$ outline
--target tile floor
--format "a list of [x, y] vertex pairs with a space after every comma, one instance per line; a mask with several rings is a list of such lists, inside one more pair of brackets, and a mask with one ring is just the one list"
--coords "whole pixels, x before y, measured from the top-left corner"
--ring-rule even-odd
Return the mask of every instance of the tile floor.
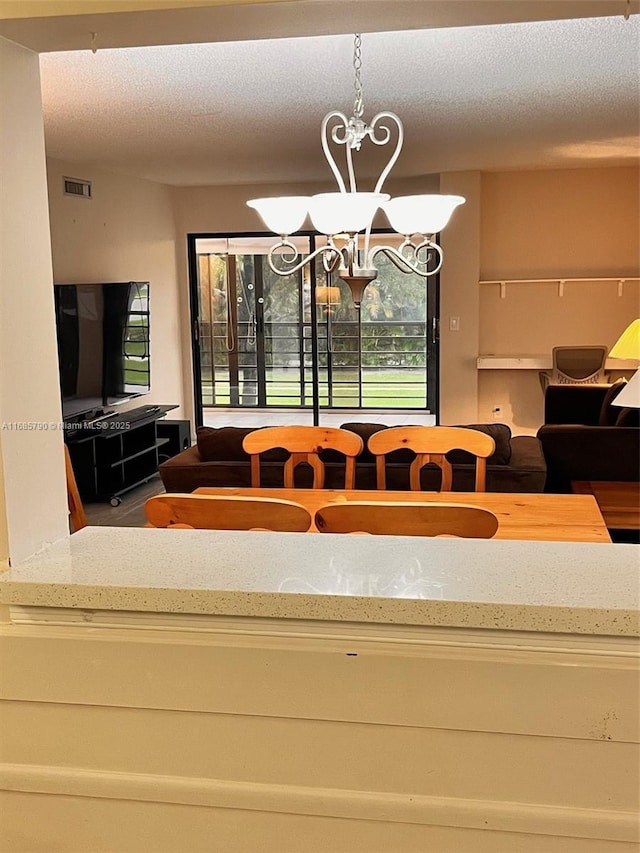
[[[313, 416], [311, 410], [293, 409], [239, 409], [205, 408], [203, 415], [204, 424], [211, 427], [232, 426], [254, 427], [299, 424], [312, 424]], [[334, 410], [320, 411], [320, 425], [334, 427], [339, 427], [342, 423], [355, 422], [381, 423], [388, 426], [411, 425], [435, 425], [435, 416], [421, 411], [393, 412], [382, 410], [351, 410], [343, 409], [338, 411]]]

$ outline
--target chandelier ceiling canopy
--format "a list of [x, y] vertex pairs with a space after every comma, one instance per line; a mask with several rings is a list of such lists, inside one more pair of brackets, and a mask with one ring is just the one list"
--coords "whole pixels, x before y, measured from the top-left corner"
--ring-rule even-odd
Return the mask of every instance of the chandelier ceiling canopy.
[[[292, 196], [252, 199], [246, 204], [258, 212], [269, 229], [281, 238], [269, 251], [268, 264], [276, 274], [286, 276], [298, 271], [318, 256], [327, 274], [337, 270], [338, 276], [349, 285], [355, 306], [359, 308], [365, 288], [378, 274], [375, 262], [378, 255], [385, 254], [403, 273], [414, 273], [426, 278], [438, 272], [443, 262], [443, 252], [433, 237], [446, 226], [456, 207], [466, 200], [458, 195], [425, 194], [392, 198], [381, 190], [402, 149], [404, 134], [402, 122], [393, 112], [384, 111], [377, 113], [368, 125], [364, 120], [363, 91], [361, 79], [361, 35], [356, 33], [354, 40], [355, 101], [353, 115], [349, 118], [339, 110], [330, 111], [321, 122], [321, 139], [323, 151], [338, 185], [338, 192], [322, 193], [311, 196]], [[378, 179], [373, 192], [360, 192], [357, 188], [353, 157], [366, 139], [376, 146], [394, 146], [391, 154]], [[325, 245], [298, 261], [298, 250], [288, 237], [302, 228], [308, 215], [315, 229], [328, 237]], [[377, 210], [381, 208], [393, 229], [404, 237], [400, 246], [370, 245], [372, 223]], [[330, 142], [345, 148], [348, 185], [331, 152]]]

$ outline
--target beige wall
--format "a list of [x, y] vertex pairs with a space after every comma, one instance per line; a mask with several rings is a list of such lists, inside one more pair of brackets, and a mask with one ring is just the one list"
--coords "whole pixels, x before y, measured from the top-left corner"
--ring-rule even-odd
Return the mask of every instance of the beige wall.
[[[151, 394], [144, 398], [144, 403], [176, 404], [184, 404], [183, 381], [181, 313], [189, 311], [185, 294], [179, 294], [176, 263], [176, 233], [169, 189], [163, 185], [49, 159], [48, 176], [54, 278], [57, 283], [83, 283], [139, 280], [151, 282]], [[63, 192], [63, 176], [92, 180], [92, 199], [65, 196]], [[141, 404], [133, 401], [122, 410]], [[181, 417], [177, 409], [171, 416]]]
[[[467, 201], [455, 211], [450, 223], [441, 235], [444, 262], [440, 278], [440, 424], [473, 423], [477, 421], [478, 378], [476, 365], [478, 350], [478, 316], [479, 304], [478, 283], [480, 250], [479, 231], [481, 197], [479, 172], [464, 172], [442, 175], [440, 188], [442, 193], [462, 195]], [[451, 331], [451, 317], [459, 318], [459, 331]]]
[[[639, 276], [640, 260], [639, 169], [631, 167], [483, 174], [482, 179], [482, 209], [480, 233], [480, 278], [484, 280], [542, 277]], [[627, 283], [619, 296], [617, 284], [589, 282], [565, 285], [562, 297], [556, 284], [511, 285], [506, 288], [506, 298], [501, 299], [499, 285], [485, 285], [480, 288], [479, 315], [479, 349], [481, 354], [514, 355], [549, 354], [553, 345], [604, 344], [610, 347], [632, 318], [640, 316], [640, 284]], [[536, 371], [480, 371], [478, 411], [479, 420], [490, 420], [493, 407], [501, 407], [500, 420], [511, 424], [515, 432], [534, 432], [543, 421], [543, 399]]]
[[640, 170], [636, 167], [622, 167], [518, 172], [486, 173], [482, 176], [481, 275], [483, 279], [547, 277], [552, 276], [637, 275], [640, 255], [639, 206]]
[[0, 360], [0, 450], [4, 480], [0, 495], [0, 515], [6, 519], [7, 535], [0, 521], [0, 549], [15, 563], [68, 534], [62, 435], [60, 428], [60, 404], [53, 303], [51, 255], [46, 187], [44, 142], [38, 58], [36, 54], [0, 38], [0, 100], [3, 118], [0, 127]]

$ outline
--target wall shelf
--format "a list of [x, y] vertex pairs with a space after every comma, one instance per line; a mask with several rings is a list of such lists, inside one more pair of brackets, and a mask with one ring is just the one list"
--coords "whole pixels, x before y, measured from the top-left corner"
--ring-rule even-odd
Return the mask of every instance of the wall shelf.
[[630, 283], [636, 283], [640, 282], [640, 277], [629, 276], [607, 277], [599, 277], [583, 277], [575, 278], [567, 277], [545, 278], [519, 279], [485, 280], [479, 280], [480, 285], [500, 285], [500, 298], [506, 298], [506, 293], [507, 285], [520, 285], [553, 284], [557, 286], [559, 298], [564, 295], [564, 288], [566, 284], [595, 283], [608, 283], [617, 285], [617, 295], [622, 297], [624, 285]]
[[[516, 369], [523, 370], [549, 370], [553, 367], [551, 354], [519, 355], [482, 355], [477, 358], [477, 369], [510, 370]], [[637, 362], [633, 360], [611, 359], [607, 358], [605, 365], [605, 370], [612, 371], [635, 371], [638, 367]]]

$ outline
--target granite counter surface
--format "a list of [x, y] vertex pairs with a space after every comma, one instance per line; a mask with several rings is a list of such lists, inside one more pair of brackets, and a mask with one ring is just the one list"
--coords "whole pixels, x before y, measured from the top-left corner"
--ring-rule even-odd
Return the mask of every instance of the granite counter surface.
[[470, 540], [220, 531], [164, 530], [98, 527], [85, 529], [0, 575], [0, 602], [27, 606], [300, 619], [629, 636], [640, 636], [640, 550], [634, 545]]

